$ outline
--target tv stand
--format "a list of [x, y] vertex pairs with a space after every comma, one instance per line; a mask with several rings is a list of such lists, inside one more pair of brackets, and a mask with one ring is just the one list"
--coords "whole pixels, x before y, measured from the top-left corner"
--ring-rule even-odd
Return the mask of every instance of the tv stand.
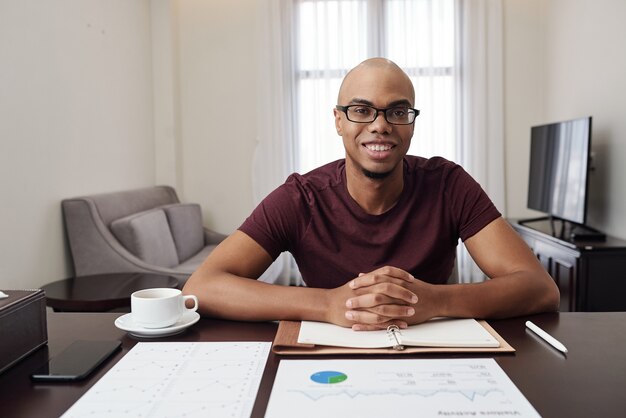
[[550, 216], [543, 217], [526, 219], [516, 221], [521, 225], [525, 225], [532, 229], [536, 229], [545, 233], [545, 222], [547, 222], [550, 228], [550, 234], [554, 237], [568, 242], [587, 241], [605, 241], [607, 235], [591, 227], [554, 217]]
[[[563, 220], [540, 218], [520, 220], [509, 220], [512, 226], [529, 246], [559, 287], [561, 298], [560, 311], [626, 311], [626, 278], [623, 273], [626, 269], [626, 241], [602, 234], [605, 240], [597, 240], [595, 235], [589, 235], [588, 229], [579, 230], [580, 225], [562, 224]], [[591, 233], [600, 232], [592, 229]]]
[[596, 241], [601, 242], [606, 240], [606, 234], [596, 230], [589, 228], [578, 226], [576, 226], [571, 229], [569, 237], [573, 241]]

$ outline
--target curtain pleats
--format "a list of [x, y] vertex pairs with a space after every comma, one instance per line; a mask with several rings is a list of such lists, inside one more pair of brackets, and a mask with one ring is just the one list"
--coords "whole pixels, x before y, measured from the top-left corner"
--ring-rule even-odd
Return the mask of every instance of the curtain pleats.
[[[347, 71], [368, 57], [382, 56], [393, 60], [410, 75], [416, 90], [416, 106], [421, 112], [415, 123], [415, 132], [409, 153], [426, 157], [441, 156], [460, 163], [483, 186], [500, 210], [504, 211], [504, 184], [502, 110], [502, 0], [267, 0], [259, 21], [259, 136], [253, 164], [254, 202], [258, 202], [294, 171], [305, 173], [318, 166], [343, 157], [345, 153], [341, 139], [335, 131], [332, 109], [336, 105], [339, 86]], [[292, 260], [279, 259], [262, 278], [268, 282], [298, 283], [298, 273]], [[460, 282], [482, 281], [483, 277], [461, 245], [458, 258]]]

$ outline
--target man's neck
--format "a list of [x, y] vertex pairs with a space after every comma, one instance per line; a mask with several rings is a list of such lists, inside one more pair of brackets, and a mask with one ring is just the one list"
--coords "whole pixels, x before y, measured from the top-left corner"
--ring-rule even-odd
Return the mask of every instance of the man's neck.
[[354, 167], [346, 167], [346, 176], [347, 188], [350, 195], [365, 212], [372, 215], [379, 215], [384, 213], [393, 208], [400, 198], [403, 189], [404, 181], [402, 164], [387, 176], [383, 178], [373, 178], [368, 176], [359, 169]]

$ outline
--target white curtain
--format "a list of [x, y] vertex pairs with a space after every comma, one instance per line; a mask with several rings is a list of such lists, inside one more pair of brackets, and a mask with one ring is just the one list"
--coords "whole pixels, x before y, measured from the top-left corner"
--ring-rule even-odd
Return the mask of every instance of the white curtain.
[[[259, 58], [259, 131], [253, 166], [253, 193], [256, 204], [294, 171], [305, 171], [344, 156], [341, 141], [334, 131], [332, 112], [341, 79], [349, 69], [367, 57], [386, 56], [395, 61], [409, 73], [417, 89], [417, 107], [421, 108], [410, 153], [425, 156], [440, 155], [458, 162], [482, 185], [500, 210], [504, 211], [504, 196], [502, 116], [502, 0], [354, 0], [350, 1], [264, 0], [260, 12], [258, 44]], [[291, 257], [281, 257], [263, 276], [262, 280], [281, 283], [299, 283], [299, 274]], [[461, 282], [482, 281], [483, 276], [461, 245], [458, 257], [458, 268]], [[453, 12], [453, 27], [445, 26]]]
[[415, 134], [409, 153], [428, 157], [438, 155], [455, 160], [454, 91], [454, 0], [345, 0], [335, 1], [313, 0], [295, 0], [294, 19], [298, 22], [294, 35], [297, 39], [295, 61], [298, 130], [296, 140], [296, 170], [306, 172], [325, 163], [344, 157], [343, 143], [335, 132], [332, 114], [340, 84], [347, 71], [369, 57], [382, 56], [391, 59], [407, 72], [418, 91], [415, 106], [422, 111], [415, 125]]
[[[275, 188], [284, 182], [288, 175], [294, 171], [294, 139], [295, 121], [292, 115], [295, 107], [294, 94], [294, 85], [292, 19], [292, 0], [269, 0], [264, 7], [259, 7], [258, 34], [257, 40], [258, 48], [258, 104], [258, 137], [253, 159], [252, 179], [253, 193], [253, 201], [256, 205]], [[300, 284], [299, 275], [293, 258], [284, 252], [259, 279], [263, 281], [280, 284]]]
[[[459, 72], [457, 74], [457, 148], [458, 162], [479, 182], [501, 212], [505, 212], [503, 129], [503, 70], [502, 31], [502, 0], [457, 0], [457, 56]], [[475, 282], [484, 280], [484, 275], [475, 264], [462, 244], [458, 252], [458, 262], [459, 278], [460, 282]]]

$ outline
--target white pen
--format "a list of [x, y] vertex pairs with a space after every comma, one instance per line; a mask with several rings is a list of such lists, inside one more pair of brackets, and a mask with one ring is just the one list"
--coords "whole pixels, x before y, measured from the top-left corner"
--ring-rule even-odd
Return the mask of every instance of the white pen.
[[558, 350], [564, 353], [568, 353], [568, 349], [564, 345], [549, 334], [530, 321], [526, 321], [525, 325], [536, 334], [548, 343]]

